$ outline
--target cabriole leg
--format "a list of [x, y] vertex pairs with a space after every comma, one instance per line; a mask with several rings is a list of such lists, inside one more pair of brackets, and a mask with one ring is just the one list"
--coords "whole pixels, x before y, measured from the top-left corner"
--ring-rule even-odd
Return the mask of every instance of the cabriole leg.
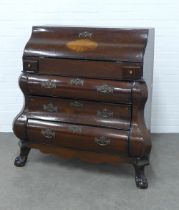
[[15, 162], [14, 160], [14, 165], [18, 167], [23, 167], [26, 163], [28, 157], [29, 151], [30, 153], [30, 148], [28, 147], [24, 141], [20, 141], [19, 143], [20, 149], [20, 155], [16, 157]]
[[148, 182], [144, 172], [144, 169], [146, 165], [149, 165], [149, 163], [148, 159], [141, 158], [137, 158], [135, 163], [134, 164], [135, 174], [135, 178], [136, 186], [141, 189], [145, 189], [148, 188]]

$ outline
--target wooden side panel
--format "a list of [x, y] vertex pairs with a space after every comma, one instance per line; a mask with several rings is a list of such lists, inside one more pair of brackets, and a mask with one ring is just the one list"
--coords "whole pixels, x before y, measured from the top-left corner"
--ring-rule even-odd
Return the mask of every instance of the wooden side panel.
[[145, 51], [144, 62], [144, 67], [143, 65], [144, 70], [143, 77], [146, 83], [148, 91], [148, 96], [144, 111], [145, 120], [146, 126], [150, 133], [151, 125], [151, 116], [152, 94], [153, 78], [153, 74], [154, 56], [154, 29], [150, 29], [149, 31], [148, 38], [147, 46]]
[[148, 92], [146, 83], [143, 81], [139, 81], [141, 82], [135, 82], [132, 91], [133, 101], [131, 129], [130, 130], [129, 151], [129, 155], [135, 157], [144, 157], [148, 159], [151, 149], [151, 137], [149, 132], [147, 129], [144, 116], [144, 109], [147, 99]]

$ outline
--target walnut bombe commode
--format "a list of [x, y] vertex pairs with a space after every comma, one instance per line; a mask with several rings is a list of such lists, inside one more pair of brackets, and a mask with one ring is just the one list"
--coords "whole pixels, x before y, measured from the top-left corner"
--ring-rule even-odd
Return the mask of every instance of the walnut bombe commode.
[[152, 83], [154, 40], [154, 29], [97, 28], [83, 27], [64, 27], [35, 26], [32, 31], [32, 35], [25, 48], [23, 56], [23, 72], [20, 77], [19, 82], [20, 86], [25, 98], [25, 103], [23, 109], [14, 120], [13, 129], [15, 134], [20, 140], [20, 154], [15, 160], [15, 166], [24, 166], [31, 148], [36, 148], [43, 152], [58, 155], [67, 158], [78, 158], [93, 163], [103, 163], [118, 164], [122, 162], [133, 164], [135, 169], [135, 176], [136, 186], [140, 188], [148, 188], [147, 180], [144, 174], [144, 167], [149, 164], [149, 156], [151, 149], [150, 131]]

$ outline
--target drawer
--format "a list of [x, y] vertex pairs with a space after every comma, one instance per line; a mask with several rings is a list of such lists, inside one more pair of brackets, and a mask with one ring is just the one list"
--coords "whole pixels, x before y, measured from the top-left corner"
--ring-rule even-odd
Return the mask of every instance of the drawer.
[[29, 118], [42, 119], [40, 120], [58, 121], [72, 123], [108, 127], [120, 129], [129, 130], [131, 119], [131, 105], [121, 104], [116, 104], [96, 102], [83, 101], [79, 100], [59, 99], [50, 98], [42, 97], [28, 96], [26, 99], [26, 109], [28, 109], [28, 114]]
[[[38, 60], [31, 60], [27, 58], [23, 60], [24, 64], [24, 72], [28, 72], [42, 74], [53, 75], [78, 77], [91, 78], [111, 79], [118, 80], [133, 80], [140, 79], [142, 76], [142, 68], [141, 64], [137, 63], [131, 63], [123, 62], [125, 63], [117, 62], [95, 61], [82, 60], [64, 59], [41, 58], [38, 58]], [[34, 63], [38, 61], [38, 66], [36, 63], [36, 68], [34, 71]]]
[[51, 76], [43, 75], [31, 75], [27, 76], [24, 83], [24, 76], [22, 75], [20, 82], [21, 87], [23, 91], [26, 91], [26, 94], [38, 95], [45, 96], [60, 97], [78, 99], [83, 99], [101, 101], [119, 103], [131, 103], [131, 94], [132, 90], [133, 82], [124, 82], [104, 80], [85, 79], [68, 77]]
[[120, 153], [126, 155], [128, 154], [128, 131], [124, 131], [115, 129], [110, 129], [95, 127], [86, 126], [70, 124], [66, 123], [58, 123], [54, 122], [37, 120], [29, 119], [27, 123], [27, 140], [32, 144], [43, 144], [48, 146], [57, 147], [66, 147], [79, 149], [84, 150], [93, 151], [106, 152], [115, 153], [113, 152]]

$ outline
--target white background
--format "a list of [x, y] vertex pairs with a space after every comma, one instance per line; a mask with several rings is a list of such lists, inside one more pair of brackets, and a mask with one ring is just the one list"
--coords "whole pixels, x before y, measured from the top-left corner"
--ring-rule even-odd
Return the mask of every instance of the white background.
[[47, 24], [64, 25], [105, 26], [116, 27], [155, 27], [156, 32], [155, 45], [155, 54], [154, 77], [153, 92], [152, 115], [152, 132], [179, 132], [179, 0], [87, 0], [52, 0], [48, 1], [42, 0], [0, 0], [0, 132], [12, 132], [12, 120], [22, 107], [23, 101], [23, 96], [18, 86], [18, 78], [22, 69], [22, 65], [21, 58], [25, 44], [30, 37], [32, 25], [43, 25]]

